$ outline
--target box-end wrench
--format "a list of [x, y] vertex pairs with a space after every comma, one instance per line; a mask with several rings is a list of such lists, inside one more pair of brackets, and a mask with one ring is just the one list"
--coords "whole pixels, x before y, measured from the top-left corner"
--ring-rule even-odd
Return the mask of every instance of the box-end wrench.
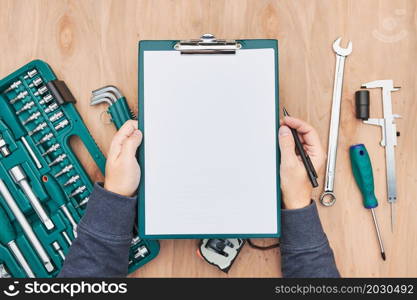
[[330, 126], [328, 144], [328, 150], [324, 191], [320, 197], [320, 202], [326, 206], [331, 206], [335, 203], [336, 199], [334, 192], [334, 183], [336, 162], [338, 141], [338, 135], [340, 119], [340, 111], [342, 94], [344, 71], [344, 65], [345, 59], [352, 51], [352, 43], [350, 40], [347, 48], [343, 48], [340, 46], [341, 38], [340, 36], [333, 44], [333, 49], [336, 54], [336, 63], [334, 83]]

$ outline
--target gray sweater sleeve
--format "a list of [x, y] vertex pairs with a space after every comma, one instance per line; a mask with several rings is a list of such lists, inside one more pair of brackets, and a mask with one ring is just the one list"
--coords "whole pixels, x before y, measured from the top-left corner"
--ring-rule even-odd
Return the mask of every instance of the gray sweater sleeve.
[[[128, 258], [133, 226], [135, 218], [137, 201], [136, 197], [126, 197], [106, 191], [100, 184], [96, 184], [93, 192], [90, 197], [86, 212], [78, 226], [78, 236], [74, 241], [67, 256], [59, 277], [126, 277], [128, 272]], [[282, 210], [282, 235], [281, 242], [282, 270], [284, 277], [338, 277], [339, 274], [335, 265], [333, 254], [322, 228], [314, 201], [309, 207], [296, 210]]]
[[314, 200], [310, 205], [302, 209], [288, 210], [282, 209], [282, 227], [281, 248], [282, 272], [284, 277], [340, 277], [338, 270], [337, 270], [332, 250], [322, 227]]
[[61, 271], [58, 277], [123, 277], [127, 276], [128, 270], [128, 263], [129, 249], [131, 244], [133, 227], [136, 214], [136, 207], [137, 201], [136, 197], [125, 197], [105, 190], [100, 184], [96, 184], [94, 190], [91, 195], [85, 214], [79, 223], [77, 229], [78, 236], [73, 242]]

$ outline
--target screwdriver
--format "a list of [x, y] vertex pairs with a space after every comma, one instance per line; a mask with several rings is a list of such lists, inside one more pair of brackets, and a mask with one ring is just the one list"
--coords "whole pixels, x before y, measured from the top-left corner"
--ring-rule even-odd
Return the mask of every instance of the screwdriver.
[[9, 222], [6, 212], [0, 206], [0, 241], [3, 245], [7, 245], [15, 257], [19, 262], [22, 267], [25, 271], [29, 278], [35, 278], [35, 276], [29, 265], [20, 250], [17, 246], [15, 241], [16, 239], [16, 234], [12, 226]]
[[376, 231], [380, 248], [382, 258], [385, 262], [386, 257], [384, 248], [375, 211], [375, 209], [378, 205], [378, 202], [374, 192], [374, 184], [372, 167], [368, 152], [367, 151], [365, 145], [361, 144], [357, 144], [350, 147], [350, 156], [352, 169], [354, 177], [363, 197], [363, 204], [365, 208], [371, 210], [372, 216]]

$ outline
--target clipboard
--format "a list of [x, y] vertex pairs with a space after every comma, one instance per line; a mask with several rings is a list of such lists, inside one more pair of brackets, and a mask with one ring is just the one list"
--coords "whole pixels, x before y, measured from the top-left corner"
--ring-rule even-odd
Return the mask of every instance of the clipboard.
[[[270, 39], [242, 40], [217, 40], [212, 34], [206, 34], [197, 40], [143, 40], [139, 42], [138, 107], [138, 127], [143, 133], [144, 139], [138, 153], [138, 160], [141, 167], [142, 175], [138, 191], [138, 221], [139, 237], [149, 239], [249, 238], [276, 238], [281, 236], [280, 216], [281, 202], [279, 171], [280, 156], [278, 142], [279, 115], [278, 56], [278, 41]], [[224, 130], [230, 130], [230, 141], [226, 138], [215, 140], [224, 134], [221, 130], [211, 137], [215, 142], [205, 144], [205, 148], [199, 148], [198, 143], [204, 143], [200, 135], [206, 134], [209, 138], [211, 133], [206, 122], [199, 124], [200, 119], [207, 120], [206, 110], [212, 114], [211, 124], [215, 127], [217, 122], [223, 122]], [[241, 102], [225, 87], [233, 84], [248, 92], [259, 91], [261, 99], [247, 101], [246, 94], [240, 95]], [[236, 156], [231, 149], [245, 138], [236, 123], [250, 131], [254, 128], [262, 130], [247, 135], [253, 137], [247, 145], [235, 150]], [[224, 151], [227, 155], [224, 166], [206, 153], [202, 168], [196, 167], [199, 150], [204, 152], [208, 147], [213, 155], [225, 160]], [[238, 171], [241, 166], [238, 158], [245, 150], [250, 172]], [[240, 69], [241, 76], [255, 76], [250, 80], [244, 78], [235, 84], [234, 69]], [[239, 114], [251, 114], [247, 120], [234, 122]], [[218, 94], [211, 82], [217, 80], [223, 88]], [[248, 63], [248, 70], [238, 63], [241, 59]], [[228, 100], [220, 104], [218, 98], [224, 97], [229, 94]], [[265, 76], [265, 80], [259, 80], [255, 73]], [[203, 84], [200, 79], [208, 76], [208, 80]], [[228, 116], [222, 115], [225, 111], [231, 111]], [[197, 127], [199, 131], [195, 133], [193, 127]], [[191, 149], [184, 147], [187, 142]], [[209, 101], [201, 102], [201, 97]], [[177, 154], [170, 157], [171, 151]], [[211, 160], [211, 166], [205, 159]], [[254, 87], [247, 87], [253, 83]]]

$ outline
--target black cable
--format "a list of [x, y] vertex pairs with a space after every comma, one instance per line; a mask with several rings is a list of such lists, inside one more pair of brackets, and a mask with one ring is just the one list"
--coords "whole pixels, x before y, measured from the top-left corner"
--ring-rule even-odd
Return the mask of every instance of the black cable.
[[253, 248], [258, 249], [256, 250], [261, 250], [263, 251], [272, 249], [280, 247], [280, 243], [278, 241], [278, 243], [266, 246], [260, 246], [255, 244], [250, 240], [252, 239], [247, 239], [248, 244]]

